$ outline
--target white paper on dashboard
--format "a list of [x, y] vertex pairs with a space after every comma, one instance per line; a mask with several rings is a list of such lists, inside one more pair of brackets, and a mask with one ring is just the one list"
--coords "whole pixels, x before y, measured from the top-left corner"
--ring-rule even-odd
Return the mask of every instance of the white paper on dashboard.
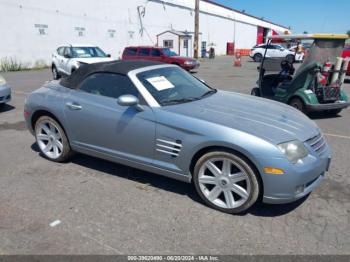
[[146, 79], [147, 81], [159, 91], [165, 90], [168, 89], [176, 87], [165, 77], [163, 76], [157, 76], [159, 77], [154, 77]]

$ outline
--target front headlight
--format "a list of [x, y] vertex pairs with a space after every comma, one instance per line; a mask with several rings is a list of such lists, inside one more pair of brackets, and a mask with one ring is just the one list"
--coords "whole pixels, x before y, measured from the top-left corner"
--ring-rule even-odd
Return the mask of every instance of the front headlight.
[[185, 61], [184, 64], [186, 65], [190, 65], [194, 64], [194, 61]]
[[5, 85], [6, 84], [6, 80], [0, 75], [0, 85]]
[[295, 164], [296, 163], [301, 159], [307, 156], [308, 154], [308, 152], [303, 143], [298, 140], [294, 140], [289, 142], [279, 144], [277, 146], [281, 151], [286, 156], [288, 160]]

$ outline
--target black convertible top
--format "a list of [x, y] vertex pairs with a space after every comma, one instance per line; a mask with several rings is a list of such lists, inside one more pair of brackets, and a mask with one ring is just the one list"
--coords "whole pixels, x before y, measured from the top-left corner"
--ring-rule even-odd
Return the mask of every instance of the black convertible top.
[[144, 67], [157, 65], [161, 65], [164, 63], [151, 61], [141, 60], [131, 60], [129, 61], [117, 61], [105, 62], [90, 64], [84, 64], [80, 66], [78, 70], [66, 78], [63, 78], [60, 82], [60, 84], [66, 87], [74, 89], [78, 88], [79, 84], [88, 76], [95, 73], [114, 73], [118, 74], [127, 75], [130, 71]]

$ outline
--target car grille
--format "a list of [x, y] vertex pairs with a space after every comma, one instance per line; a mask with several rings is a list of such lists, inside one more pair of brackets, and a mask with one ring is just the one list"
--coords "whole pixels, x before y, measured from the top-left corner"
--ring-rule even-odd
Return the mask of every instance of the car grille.
[[325, 139], [323, 135], [320, 132], [319, 134], [307, 140], [306, 143], [310, 145], [310, 146], [320, 157], [325, 152], [327, 148], [327, 144]]

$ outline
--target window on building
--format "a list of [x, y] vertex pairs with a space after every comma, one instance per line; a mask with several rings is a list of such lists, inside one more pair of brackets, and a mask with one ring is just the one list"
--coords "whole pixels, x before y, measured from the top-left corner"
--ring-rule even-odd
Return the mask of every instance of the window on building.
[[115, 36], [116, 30], [112, 29], [109, 29], [108, 32], [108, 34], [110, 38], [114, 38]]
[[138, 55], [141, 56], [149, 56], [150, 54], [150, 49], [148, 48], [140, 48], [139, 51]]
[[161, 55], [161, 53], [159, 49], [152, 49], [151, 54], [151, 56], [156, 57], [160, 57]]
[[83, 91], [91, 94], [103, 96], [113, 98], [117, 98], [123, 95], [129, 94], [138, 97], [139, 95], [138, 91], [128, 77], [123, 75], [118, 74], [106, 73], [96, 73], [86, 78], [80, 86], [79, 89]]
[[173, 48], [173, 40], [163, 40], [163, 47], [169, 48]]
[[85, 35], [85, 31], [86, 31], [84, 27], [75, 27], [75, 31], [76, 30], [79, 37], [83, 37]]

